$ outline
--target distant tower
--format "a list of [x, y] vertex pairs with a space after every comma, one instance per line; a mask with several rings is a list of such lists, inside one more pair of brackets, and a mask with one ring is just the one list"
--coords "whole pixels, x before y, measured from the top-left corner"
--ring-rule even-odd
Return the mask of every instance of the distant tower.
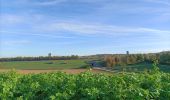
[[128, 57], [129, 59], [129, 51], [126, 51], [126, 64], [130, 63], [129, 62]]
[[51, 57], [52, 54], [50, 53], [48, 53], [48, 57]]

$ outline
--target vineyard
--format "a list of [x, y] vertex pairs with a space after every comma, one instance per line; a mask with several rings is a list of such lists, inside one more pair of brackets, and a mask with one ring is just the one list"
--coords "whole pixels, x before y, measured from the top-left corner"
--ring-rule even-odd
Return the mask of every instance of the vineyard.
[[125, 100], [140, 100], [147, 99], [145, 100], [154, 99], [166, 100], [170, 98], [170, 74], [157, 71], [137, 73], [119, 73], [111, 75], [105, 74], [94, 74], [90, 72], [84, 72], [80, 74], [69, 74], [62, 72], [47, 73], [33, 74], [20, 74], [14, 71], [0, 73], [0, 99], [3, 100], [15, 99], [20, 100], [38, 100], [36, 99], [43, 100], [114, 100], [112, 99], [120, 100], [124, 99]]

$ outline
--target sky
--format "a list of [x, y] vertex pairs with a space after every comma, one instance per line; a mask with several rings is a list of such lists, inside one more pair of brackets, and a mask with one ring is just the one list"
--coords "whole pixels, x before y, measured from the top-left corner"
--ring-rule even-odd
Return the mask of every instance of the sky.
[[54, 55], [73, 55], [71, 54], [80, 55], [103, 54], [118, 53], [125, 53], [127, 50], [131, 53], [140, 53], [157, 52], [170, 50], [170, 0], [0, 0], [0, 57], [30, 56], [45, 56], [50, 52]]

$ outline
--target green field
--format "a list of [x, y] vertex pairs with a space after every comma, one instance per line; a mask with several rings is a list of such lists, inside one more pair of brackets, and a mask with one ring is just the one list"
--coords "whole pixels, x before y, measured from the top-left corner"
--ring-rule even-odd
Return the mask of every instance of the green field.
[[36, 74], [19, 74], [13, 71], [12, 71], [5, 73], [0, 73], [0, 100], [169, 100], [170, 96], [170, 73], [165, 73], [153, 70], [152, 72], [144, 73], [122, 73], [109, 75], [105, 74], [95, 74], [90, 72], [86, 72], [75, 75], [76, 74], [69, 74], [61, 72], [46, 73]]
[[[143, 71], [147, 69], [152, 69], [153, 68], [151, 63], [147, 64], [148, 63], [138, 63], [140, 64], [132, 65], [131, 65], [126, 66], [130, 69], [138, 69], [139, 71]], [[159, 64], [158, 66], [160, 70], [166, 72], [170, 72], [170, 65], [165, 65]]]
[[[83, 68], [83, 66], [87, 65], [86, 61], [88, 60], [50, 60], [47, 61], [16, 61], [4, 62], [0, 62], [0, 69], [13, 69], [11, 68], [18, 69], [30, 69], [34, 70], [38, 69], [40, 70], [57, 69], [57, 70], [64, 69], [81, 68]], [[148, 70], [152, 69], [152, 63], [140, 63], [136, 64], [130, 65], [123, 66], [125, 67], [119, 66], [117, 66], [113, 67], [113, 70], [117, 70], [118, 72], [122, 71], [123, 67], [125, 69], [125, 71], [130, 72], [136, 72], [141, 71]], [[158, 65], [161, 71], [168, 72], [170, 72], [170, 65]]]
[[54, 60], [52, 61], [18, 61], [4, 62], [0, 62], [0, 69], [9, 69], [13, 68], [18, 69], [65, 69], [76, 68], [80, 68], [84, 66], [85, 64], [86, 66], [85, 60]]
[[[152, 65], [153, 67], [152, 63], [148, 63], [142, 62], [144, 63], [140, 63], [129, 65], [127, 65], [123, 67], [121, 66], [117, 66], [112, 69], [120, 71], [124, 68], [126, 71], [130, 72], [143, 71], [147, 70], [151, 70], [153, 68]], [[158, 66], [160, 70], [160, 71], [169, 72], [170, 72], [170, 65], [166, 65], [160, 64]]]

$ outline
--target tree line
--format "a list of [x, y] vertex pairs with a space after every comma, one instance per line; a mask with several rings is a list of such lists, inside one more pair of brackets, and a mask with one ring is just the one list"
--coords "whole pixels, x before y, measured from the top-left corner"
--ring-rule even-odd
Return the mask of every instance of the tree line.
[[120, 66], [126, 65], [139, 63], [144, 62], [152, 63], [156, 58], [158, 60], [160, 64], [169, 64], [170, 66], [170, 52], [159, 52], [161, 53], [156, 53], [140, 54], [122, 54], [108, 55], [104, 57], [105, 66], [109, 67]]
[[0, 62], [5, 61], [35, 61], [48, 60], [66, 60], [77, 59], [80, 57], [77, 55], [73, 55], [69, 56], [46, 56], [32, 57], [20, 57], [6, 58], [0, 58]]

